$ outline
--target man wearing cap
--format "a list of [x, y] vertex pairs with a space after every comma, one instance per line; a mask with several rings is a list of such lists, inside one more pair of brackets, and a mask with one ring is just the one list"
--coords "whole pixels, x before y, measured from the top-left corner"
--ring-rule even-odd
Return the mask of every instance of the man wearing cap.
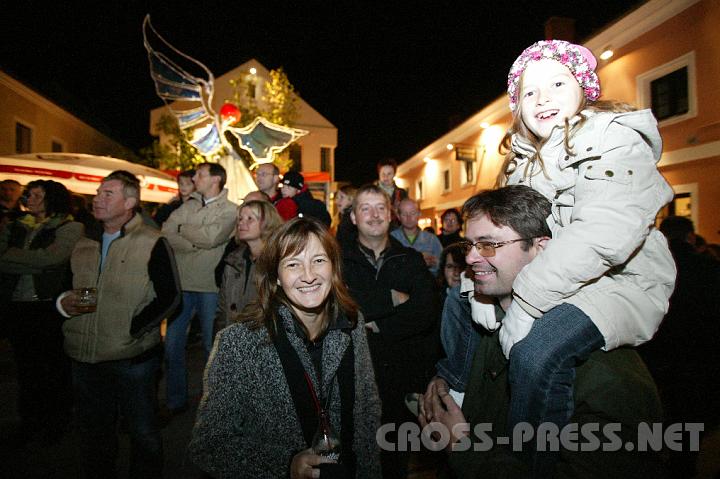
[[275, 205], [281, 217], [286, 221], [296, 216], [309, 217], [314, 217], [324, 224], [329, 227], [331, 223], [331, 218], [323, 202], [314, 198], [305, 184], [304, 178], [299, 172], [293, 171], [289, 171], [283, 177], [281, 185], [281, 191], [282, 199]]

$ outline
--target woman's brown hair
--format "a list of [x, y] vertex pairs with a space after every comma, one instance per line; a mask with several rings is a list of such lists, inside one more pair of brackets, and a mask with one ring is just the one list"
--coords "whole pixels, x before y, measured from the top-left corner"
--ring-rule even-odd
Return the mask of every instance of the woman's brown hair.
[[280, 263], [284, 258], [301, 252], [307, 245], [311, 236], [315, 236], [319, 240], [329, 259], [332, 267], [332, 283], [330, 292], [324, 306], [324, 317], [321, 331], [325, 331], [330, 323], [335, 321], [338, 313], [342, 312], [354, 327], [357, 321], [358, 307], [351, 297], [342, 277], [342, 259], [339, 245], [324, 225], [314, 218], [294, 218], [279, 228], [270, 236], [256, 265], [256, 274], [257, 298], [240, 313], [237, 321], [249, 323], [251, 330], [266, 326], [271, 338], [275, 336], [278, 306], [285, 305], [292, 311], [292, 304], [278, 284], [278, 270]]

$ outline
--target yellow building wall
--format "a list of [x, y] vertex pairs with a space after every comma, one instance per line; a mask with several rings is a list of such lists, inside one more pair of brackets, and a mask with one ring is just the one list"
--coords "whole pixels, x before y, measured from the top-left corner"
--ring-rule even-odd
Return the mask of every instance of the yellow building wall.
[[692, 208], [698, 207], [698, 215], [696, 227], [696, 232], [704, 237], [708, 243], [720, 243], [720, 213], [718, 209], [720, 204], [720, 162], [720, 157], [714, 157], [663, 167], [659, 170], [671, 185], [697, 184], [698, 196]]
[[[696, 229], [708, 242], [720, 244], [720, 158], [717, 154], [720, 137], [720, 24], [720, 3], [716, 0], [702, 0], [616, 50], [609, 61], [599, 61], [598, 70], [602, 88], [602, 99], [613, 99], [627, 102], [640, 107], [637, 88], [637, 77], [645, 73], [691, 52], [695, 53], [695, 80], [697, 100], [697, 116], [660, 127], [663, 142], [663, 152], [681, 156], [670, 165], [660, 167], [661, 171], [671, 185], [696, 185], [697, 198], [693, 198], [693, 208], [697, 208]], [[424, 193], [421, 205], [424, 215], [437, 220], [444, 209], [458, 206], [475, 192], [493, 187], [502, 163], [501, 155], [496, 151], [502, 135], [493, 134], [486, 138], [488, 130], [505, 132], [510, 124], [511, 118], [509, 110], [488, 129], [480, 130], [479, 122], [475, 132], [455, 142], [485, 146], [486, 152], [478, 161], [479, 174], [474, 185], [462, 187], [460, 183], [462, 163], [453, 160], [451, 151], [444, 151], [415, 168], [402, 172], [401, 183], [409, 190], [411, 197], [415, 197], [417, 180], [423, 179]], [[449, 192], [442, 193], [442, 170], [451, 169], [452, 184]], [[687, 161], [699, 147], [712, 152], [704, 158]]]
[[130, 151], [116, 142], [5, 74], [0, 71], [0, 144], [0, 155], [16, 154], [15, 135], [16, 123], [19, 122], [32, 128], [31, 152], [50, 152], [53, 140], [62, 144], [64, 152], [81, 153], [111, 156], [124, 159], [128, 158]]

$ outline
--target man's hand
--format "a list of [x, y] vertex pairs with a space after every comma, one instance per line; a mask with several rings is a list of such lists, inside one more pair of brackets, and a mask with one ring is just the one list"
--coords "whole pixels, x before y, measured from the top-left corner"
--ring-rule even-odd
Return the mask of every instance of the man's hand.
[[75, 316], [87, 312], [87, 310], [81, 310], [80, 308], [78, 295], [74, 291], [70, 291], [60, 302], [63, 309], [67, 315], [71, 316]]
[[315, 454], [311, 449], [306, 449], [296, 454], [293, 458], [291, 463], [290, 474], [291, 479], [305, 479], [320, 478], [320, 469], [313, 467], [323, 463], [329, 463], [333, 461]]
[[391, 294], [392, 302], [394, 307], [396, 307], [408, 301], [410, 298], [409, 294], [405, 293], [392, 289], [390, 290]]
[[381, 331], [380, 330], [375, 321], [372, 321], [365, 324], [365, 328], [369, 331], [374, 333], [378, 333]]
[[[432, 387], [437, 393], [428, 395], [428, 393], [421, 397], [419, 402], [420, 408], [420, 412], [418, 419], [422, 428], [431, 422], [436, 422], [442, 424], [450, 434], [450, 441], [447, 447], [447, 451], [451, 452], [454, 444], [464, 437], [469, 436], [469, 426], [465, 417], [460, 408], [450, 395], [448, 389], [434, 379], [428, 387], [428, 391]], [[426, 419], [431, 415], [431, 420]], [[435, 378], [438, 379], [444, 382], [441, 378]]]
[[438, 262], [438, 258], [426, 252], [422, 253], [424, 259], [427, 266], [431, 268], [436, 266]]
[[[449, 391], [449, 386], [445, 379], [438, 376], [434, 376], [427, 386], [425, 394], [421, 395], [419, 399], [419, 416], [424, 416], [424, 418], [427, 423], [432, 422], [434, 417], [433, 402], [432, 398], [438, 395], [438, 390]], [[419, 417], [419, 421], [423, 419]]]

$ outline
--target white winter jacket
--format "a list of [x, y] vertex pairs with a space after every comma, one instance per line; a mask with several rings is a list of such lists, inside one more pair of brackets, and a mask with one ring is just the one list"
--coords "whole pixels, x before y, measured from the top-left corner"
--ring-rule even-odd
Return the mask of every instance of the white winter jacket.
[[564, 128], [555, 128], [541, 152], [546, 174], [535, 164], [534, 171], [528, 172], [527, 164], [534, 151], [531, 145], [516, 136], [512, 141], [513, 150], [519, 154], [516, 167], [507, 184], [527, 184], [552, 201], [552, 213], [548, 220], [553, 236], [546, 249], [520, 272], [513, 285], [515, 299], [524, 310], [536, 318], [561, 303], [572, 303], [590, 317], [604, 337], [606, 351], [622, 345], [638, 345], [652, 338], [667, 311], [669, 298], [674, 288], [676, 269], [665, 238], [654, 226], [657, 211], [673, 198], [673, 191], [656, 168], [663, 148], [656, 121], [649, 109], [626, 113], [583, 111], [589, 118], [571, 140], [572, 153], [567, 152], [563, 144]]

